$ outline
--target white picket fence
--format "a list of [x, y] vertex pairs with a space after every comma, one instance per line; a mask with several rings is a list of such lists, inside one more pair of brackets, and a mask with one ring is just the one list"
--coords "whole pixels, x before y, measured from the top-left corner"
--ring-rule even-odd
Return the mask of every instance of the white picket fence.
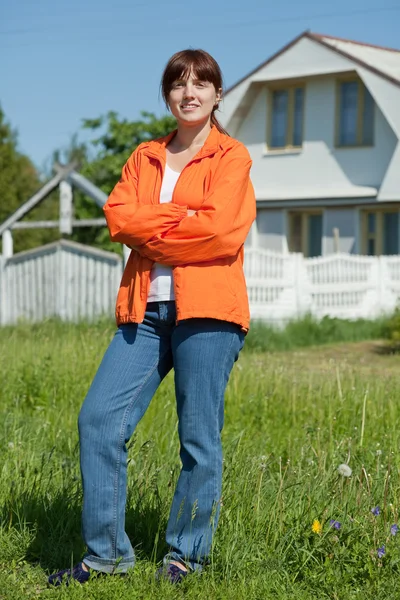
[[[246, 249], [245, 270], [252, 318], [281, 323], [308, 313], [320, 318], [326, 315], [351, 319], [361, 317], [370, 318], [393, 311], [400, 299], [400, 256], [371, 257], [342, 254], [306, 259], [300, 254], [282, 254], [260, 249]], [[22, 320], [37, 321], [54, 316], [67, 320], [92, 319], [102, 314], [113, 315], [115, 299], [122, 272], [122, 258], [116, 254], [63, 240], [53, 244], [18, 254], [8, 259], [0, 258], [0, 325], [12, 324]]]
[[361, 318], [371, 318], [392, 312], [396, 307], [400, 298], [400, 255], [375, 257], [353, 255], [341, 253], [323, 257], [305, 258], [300, 254], [281, 254], [259, 249], [250, 249], [246, 251], [245, 268], [252, 318], [282, 322], [310, 313], [317, 318], [328, 316], [350, 319]]

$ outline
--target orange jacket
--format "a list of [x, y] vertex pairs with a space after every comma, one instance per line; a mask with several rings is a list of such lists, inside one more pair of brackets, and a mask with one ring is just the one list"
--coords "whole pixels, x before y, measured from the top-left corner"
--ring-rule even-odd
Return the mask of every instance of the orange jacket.
[[[213, 127], [204, 145], [183, 170], [176, 184], [171, 203], [158, 203], [166, 160], [166, 146], [176, 132], [158, 140], [142, 143], [129, 158], [123, 169], [121, 178], [111, 193], [105, 205], [104, 210], [112, 241], [136, 247], [131, 253], [125, 268], [116, 303], [117, 324], [143, 321], [150, 284], [150, 274], [154, 261], [173, 266], [174, 289], [178, 322], [190, 318], [214, 318], [239, 324], [244, 330], [248, 329], [250, 321], [247, 293], [243, 270], [243, 244], [256, 214], [255, 196], [249, 176], [251, 161], [247, 150], [240, 142], [221, 133]], [[187, 208], [197, 211], [193, 216], [187, 216]]]

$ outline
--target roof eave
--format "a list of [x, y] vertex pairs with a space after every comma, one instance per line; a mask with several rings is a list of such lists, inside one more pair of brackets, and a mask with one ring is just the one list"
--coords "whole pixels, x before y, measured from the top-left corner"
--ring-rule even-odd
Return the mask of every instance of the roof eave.
[[347, 59], [352, 61], [360, 66], [385, 79], [397, 86], [400, 87], [400, 81], [391, 76], [383, 71], [373, 66], [359, 58], [355, 56], [324, 41], [318, 34], [314, 34], [311, 32], [306, 32], [305, 36], [328, 49], [332, 50]]

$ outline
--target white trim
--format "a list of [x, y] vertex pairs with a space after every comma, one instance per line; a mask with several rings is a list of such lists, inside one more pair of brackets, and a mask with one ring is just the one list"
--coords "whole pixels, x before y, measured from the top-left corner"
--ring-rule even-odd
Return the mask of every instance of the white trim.
[[280, 155], [297, 155], [301, 154], [304, 150], [304, 148], [302, 147], [297, 147], [295, 148], [276, 148], [278, 149], [271, 148], [269, 149], [267, 148], [263, 151], [262, 156], [265, 157]]
[[351, 186], [344, 188], [331, 188], [333, 189], [311, 187], [307, 189], [288, 189], [283, 186], [275, 189], [269, 188], [266, 190], [255, 189], [256, 198], [261, 201], [276, 200], [299, 200], [318, 199], [322, 204], [326, 199], [355, 198], [373, 198], [377, 196], [377, 188], [364, 186]]

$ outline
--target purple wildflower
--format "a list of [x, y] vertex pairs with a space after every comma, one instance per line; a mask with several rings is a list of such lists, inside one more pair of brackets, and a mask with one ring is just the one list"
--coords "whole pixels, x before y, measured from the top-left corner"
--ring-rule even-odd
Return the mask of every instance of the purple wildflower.
[[376, 516], [380, 515], [381, 511], [380, 507], [378, 506], [377, 506], [372, 509], [371, 510], [372, 514], [375, 516]]
[[385, 545], [382, 545], [381, 547], [377, 549], [377, 554], [380, 559], [385, 555]]
[[393, 524], [390, 529], [390, 532], [392, 536], [395, 536], [399, 530], [399, 528], [397, 524]]
[[336, 520], [332, 519], [329, 522], [330, 526], [335, 529], [338, 530], [341, 528], [341, 523]]

